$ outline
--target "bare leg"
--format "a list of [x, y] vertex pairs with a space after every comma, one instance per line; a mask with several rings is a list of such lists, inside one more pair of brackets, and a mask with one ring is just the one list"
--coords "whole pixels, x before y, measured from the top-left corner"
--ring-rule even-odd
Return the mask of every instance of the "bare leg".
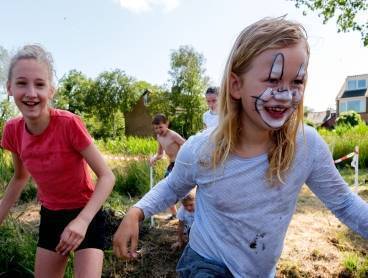
[[74, 278], [80, 278], [84, 277], [89, 278], [94, 278], [94, 277], [98, 278], [102, 276], [103, 257], [104, 255], [102, 250], [93, 248], [89, 248], [85, 249], [82, 249], [75, 252], [74, 267]]
[[67, 262], [68, 256], [64, 256], [52, 251], [43, 248], [37, 247], [35, 265], [35, 278], [46, 278], [53, 277], [58, 278], [58, 277], [62, 278], [64, 275], [65, 269]]

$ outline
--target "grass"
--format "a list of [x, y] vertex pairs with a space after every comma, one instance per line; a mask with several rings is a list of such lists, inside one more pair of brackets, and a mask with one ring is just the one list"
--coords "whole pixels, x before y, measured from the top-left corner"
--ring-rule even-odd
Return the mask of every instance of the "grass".
[[99, 149], [105, 153], [114, 154], [136, 156], [148, 156], [154, 154], [157, 150], [157, 141], [153, 138], [145, 138], [137, 137], [129, 136], [131, 137], [126, 137], [122, 139], [105, 141], [101, 140], [97, 140], [95, 142]]

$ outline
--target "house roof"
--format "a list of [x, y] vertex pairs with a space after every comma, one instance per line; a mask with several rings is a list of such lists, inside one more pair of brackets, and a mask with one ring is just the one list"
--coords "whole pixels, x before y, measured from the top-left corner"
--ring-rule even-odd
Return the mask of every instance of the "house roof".
[[341, 98], [345, 98], [358, 97], [365, 96], [367, 89], [361, 89], [357, 90], [352, 90], [344, 91], [343, 96], [342, 94]]
[[334, 115], [337, 113], [334, 111], [323, 111], [321, 112], [309, 112], [306, 118], [316, 125], [320, 125], [324, 123], [328, 120]]

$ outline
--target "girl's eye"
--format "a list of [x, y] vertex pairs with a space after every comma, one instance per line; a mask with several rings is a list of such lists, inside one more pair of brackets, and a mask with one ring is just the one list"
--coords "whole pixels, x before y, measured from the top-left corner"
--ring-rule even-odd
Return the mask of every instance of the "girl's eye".
[[45, 83], [36, 83], [35, 85], [37, 86], [35, 87], [42, 88], [45, 86]]
[[304, 84], [304, 80], [294, 80], [294, 84], [297, 85], [303, 85]]
[[277, 83], [281, 80], [275, 78], [271, 78], [267, 80], [269, 83], [274, 84], [279, 84]]
[[16, 85], [21, 86], [23, 86], [27, 84], [26, 81], [18, 81], [17, 80]]

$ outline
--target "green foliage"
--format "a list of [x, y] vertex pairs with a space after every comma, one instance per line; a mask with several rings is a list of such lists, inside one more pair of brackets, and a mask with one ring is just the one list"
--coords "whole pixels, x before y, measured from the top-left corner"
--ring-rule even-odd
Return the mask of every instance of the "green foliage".
[[[319, 16], [323, 18], [323, 23], [326, 24], [331, 18], [335, 17], [338, 30], [340, 32], [359, 31], [364, 45], [368, 47], [368, 24], [367, 20], [368, 2], [365, 0], [330, 0], [326, 1], [318, 0], [291, 0], [294, 1], [297, 8], [304, 7], [314, 12], [319, 12]], [[306, 15], [306, 11], [304, 10], [303, 14]]]
[[[361, 123], [353, 127], [347, 126], [339, 126], [334, 130], [330, 131], [325, 129], [319, 129], [319, 132], [324, 139], [329, 145], [330, 149], [333, 154], [334, 159], [337, 159], [350, 153], [354, 151], [354, 146], [359, 146], [359, 168], [366, 167], [368, 166], [368, 127], [363, 121]], [[350, 160], [348, 160], [344, 163], [350, 163]], [[343, 163], [338, 165], [343, 165]]]
[[352, 127], [362, 123], [362, 121], [361, 117], [357, 112], [353, 111], [348, 111], [346, 112], [342, 112], [336, 120], [336, 124], [337, 126], [342, 125], [348, 125]]
[[22, 192], [20, 197], [19, 200], [20, 203], [25, 203], [29, 202], [33, 200], [35, 200], [37, 193], [37, 189], [35, 185], [31, 180], [25, 187]]
[[20, 276], [29, 277], [33, 277], [33, 273], [34, 257], [36, 249], [36, 239], [37, 237], [35, 231], [29, 226], [20, 223], [13, 219], [6, 219], [0, 227], [0, 273], [12, 271], [18, 275]]
[[203, 112], [206, 110], [203, 99], [203, 93], [208, 84], [208, 79], [204, 74], [205, 71], [203, 67], [204, 61], [203, 55], [197, 52], [191, 46], [182, 46], [177, 50], [172, 52], [171, 57], [171, 69], [169, 73], [171, 77], [170, 108], [170, 114], [168, 116], [171, 121], [171, 128], [177, 131], [186, 138], [203, 128], [202, 117]]
[[7, 184], [10, 180], [13, 174], [13, 169], [11, 156], [10, 152], [4, 150], [0, 148], [0, 197], [4, 191]]
[[5, 122], [16, 115], [16, 111], [15, 106], [13, 103], [6, 99], [0, 101], [0, 139], [2, 134]]
[[368, 257], [366, 257], [362, 259], [358, 254], [353, 252], [348, 252], [350, 253], [346, 253], [343, 261], [343, 265], [348, 272], [353, 276], [351, 277], [359, 277], [364, 278], [362, 277], [367, 277], [368, 273]]
[[126, 155], [141, 156], [147, 156], [156, 152], [157, 146], [157, 141], [152, 138], [145, 138], [130, 136], [119, 139], [111, 140], [102, 141], [104, 140], [96, 140], [95, 142], [99, 149], [105, 152], [112, 154]]
[[[116, 179], [114, 190], [120, 194], [131, 196], [141, 196], [148, 192], [150, 187], [150, 172], [148, 160], [144, 161], [136, 161], [132, 160], [124, 167], [118, 167], [113, 169]], [[162, 179], [165, 171], [166, 165], [165, 161], [159, 161], [156, 165], [154, 169], [154, 181], [158, 182], [161, 178]]]

